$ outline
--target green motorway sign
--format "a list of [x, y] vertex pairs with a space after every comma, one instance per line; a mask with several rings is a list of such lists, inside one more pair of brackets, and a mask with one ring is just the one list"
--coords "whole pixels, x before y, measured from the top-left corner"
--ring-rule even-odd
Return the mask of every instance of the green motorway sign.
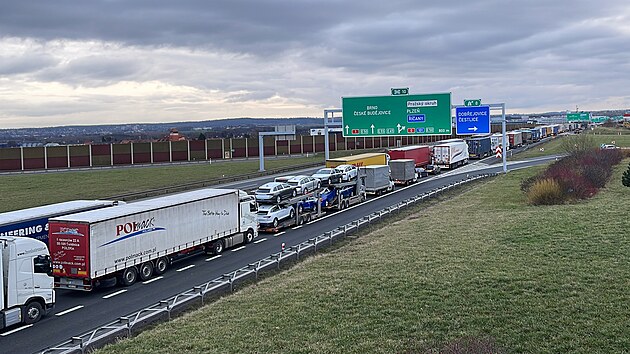
[[435, 94], [384, 96], [360, 97], [342, 97], [342, 109], [343, 137], [400, 136], [450, 135], [452, 130], [451, 125], [451, 93], [439, 93]]
[[575, 113], [566, 113], [567, 121], [589, 121], [590, 119], [590, 113], [588, 112], [577, 112]]
[[394, 95], [408, 95], [409, 93], [409, 88], [392, 88], [391, 90], [391, 94]]
[[464, 106], [481, 106], [481, 99], [465, 99], [464, 102]]

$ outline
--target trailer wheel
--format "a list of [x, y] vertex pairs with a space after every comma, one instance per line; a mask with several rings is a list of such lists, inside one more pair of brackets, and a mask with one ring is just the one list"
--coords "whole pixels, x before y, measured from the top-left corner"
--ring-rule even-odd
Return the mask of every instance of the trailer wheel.
[[349, 208], [350, 204], [350, 202], [351, 201], [347, 200], [345, 202], [345, 207], [346, 209]]
[[305, 224], [306, 223], [310, 222], [311, 218], [311, 215], [310, 214], [306, 214], [305, 220]]
[[218, 241], [214, 242], [212, 247], [214, 255], [218, 255], [222, 253], [224, 248], [224, 245], [222, 240], [216, 240]]
[[32, 301], [26, 305], [23, 309], [23, 319], [26, 324], [32, 324], [38, 322], [41, 318], [43, 313], [43, 309], [41, 304], [36, 301]]
[[136, 268], [134, 267], [129, 267], [122, 272], [120, 279], [123, 286], [130, 286], [136, 282], [138, 277], [138, 272]]
[[295, 212], [292, 208], [289, 215], [290, 220], [291, 218], [292, 220], [295, 216]]
[[252, 230], [248, 230], [245, 234], [245, 235], [244, 239], [246, 244], [248, 244], [252, 242], [254, 238], [254, 234]]
[[140, 267], [139, 275], [141, 280], [145, 281], [149, 279], [150, 279], [154, 272], [153, 265], [151, 262], [144, 262]]
[[161, 257], [163, 258], [160, 258], [156, 261], [154, 269], [154, 273], [157, 275], [159, 275], [163, 274], [166, 270], [168, 266], [168, 259], [165, 257]]
[[298, 214], [302, 214], [303, 210], [303, 206], [304, 205], [300, 204], [298, 206]]

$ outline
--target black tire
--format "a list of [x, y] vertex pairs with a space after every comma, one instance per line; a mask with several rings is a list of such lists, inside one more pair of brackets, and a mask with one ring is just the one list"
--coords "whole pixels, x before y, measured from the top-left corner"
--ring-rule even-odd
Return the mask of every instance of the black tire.
[[139, 272], [140, 280], [145, 281], [151, 278], [153, 274], [154, 270], [153, 265], [151, 262], [144, 262], [140, 267]]
[[290, 211], [289, 218], [292, 219], [295, 217], [295, 212], [293, 209]]
[[297, 195], [297, 193], [295, 189], [293, 189], [292, 192], [292, 197], [296, 197]]
[[304, 209], [302, 204], [299, 204], [298, 207], [298, 214], [302, 214], [303, 210]]
[[138, 277], [138, 272], [136, 268], [134, 267], [130, 267], [126, 269], [125, 269], [120, 276], [120, 284], [124, 286], [130, 286], [132, 285], [137, 281]]
[[218, 240], [214, 242], [212, 246], [213, 253], [214, 255], [218, 255], [222, 253], [224, 249], [224, 245], [222, 240]]
[[317, 189], [321, 188], [321, 181], [318, 181], [317, 184]]
[[278, 227], [278, 225], [279, 223], [277, 218], [274, 218], [273, 222], [273, 226], [274, 228]]
[[276, 202], [279, 204], [282, 200], [281, 196], [279, 194], [276, 198]]
[[158, 259], [155, 263], [154, 270], [154, 274], [159, 275], [163, 274], [167, 269], [169, 263], [167, 257], [163, 257]]
[[32, 301], [25, 306], [22, 311], [22, 316], [25, 324], [31, 324], [35, 323], [39, 321], [43, 315], [43, 309], [40, 303], [36, 301]]
[[330, 177], [327, 181], [328, 185], [332, 184], [332, 181]]
[[310, 214], [306, 214], [305, 220], [305, 224], [306, 223], [310, 222], [311, 218], [311, 215]]
[[254, 232], [251, 230], [249, 230], [245, 232], [244, 237], [244, 243], [247, 244], [251, 243], [253, 241], [254, 237]]
[[303, 190], [303, 194], [308, 194], [308, 189], [306, 186]]

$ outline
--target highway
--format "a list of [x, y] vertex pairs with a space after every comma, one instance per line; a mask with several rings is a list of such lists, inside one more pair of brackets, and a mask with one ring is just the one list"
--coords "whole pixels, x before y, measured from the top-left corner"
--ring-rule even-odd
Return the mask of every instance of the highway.
[[[280, 251], [283, 241], [288, 247], [302, 242], [328, 231], [403, 200], [462, 179], [467, 175], [473, 176], [479, 174], [503, 171], [501, 164], [492, 164], [497, 160], [492, 157], [481, 161], [476, 161], [452, 171], [447, 171], [437, 176], [421, 179], [419, 183], [404, 187], [399, 187], [393, 192], [382, 196], [369, 199], [365, 202], [342, 211], [329, 214], [308, 224], [283, 230], [276, 234], [260, 234], [254, 243], [225, 250], [222, 255], [216, 257], [200, 254], [175, 262], [164, 275], [143, 282], [139, 282], [129, 287], [114, 287], [97, 289], [90, 293], [78, 291], [57, 290], [57, 305], [54, 312], [35, 324], [11, 328], [0, 334], [0, 343], [3, 353], [16, 353], [37, 352], [80, 334], [198, 285]], [[237, 188], [250, 191], [262, 184], [274, 178], [274, 176], [264, 176], [256, 179], [232, 183], [214, 187]], [[510, 162], [508, 166], [510, 170], [542, 164], [555, 159], [554, 156], [518, 162]], [[309, 174], [315, 169], [302, 171]]]

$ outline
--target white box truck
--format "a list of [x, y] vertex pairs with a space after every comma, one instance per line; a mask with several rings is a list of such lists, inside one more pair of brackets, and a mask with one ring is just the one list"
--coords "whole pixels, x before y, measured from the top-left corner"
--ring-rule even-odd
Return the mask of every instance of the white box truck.
[[465, 140], [461, 139], [450, 139], [446, 140], [440, 141], [433, 146], [433, 164], [445, 169], [455, 168], [468, 163], [469, 155], [468, 150], [468, 146]]
[[13, 325], [24, 323], [29, 324], [37, 322], [44, 315], [54, 308], [55, 298], [49, 253], [45, 243], [35, 239], [20, 237], [5, 236], [0, 238], [0, 285], [0, 301], [1, 305], [0, 314], [0, 329]]
[[116, 207], [78, 213], [50, 219], [50, 250], [56, 288], [90, 291], [102, 281], [116, 277], [121, 285], [128, 286], [140, 279], [146, 280], [165, 271], [171, 262], [179, 256], [198, 250], [219, 254], [226, 248], [238, 244], [251, 242], [258, 234], [255, 199], [242, 191], [226, 189], [204, 189], [139, 201]]

